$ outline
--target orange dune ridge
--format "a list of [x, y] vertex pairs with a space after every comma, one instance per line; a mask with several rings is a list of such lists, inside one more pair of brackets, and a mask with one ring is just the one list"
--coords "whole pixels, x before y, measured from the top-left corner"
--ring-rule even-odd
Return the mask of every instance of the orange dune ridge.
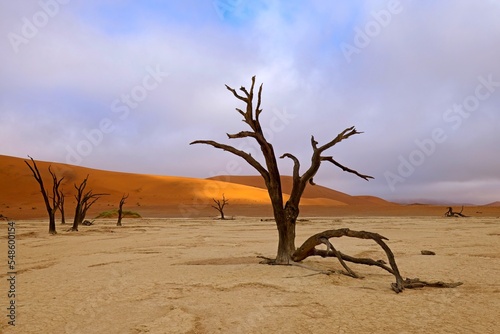
[[[48, 169], [49, 165], [58, 176], [64, 176], [62, 187], [66, 198], [65, 207], [67, 219], [72, 219], [75, 206], [75, 191], [74, 184], [79, 184], [89, 174], [86, 190], [91, 190], [95, 193], [109, 194], [101, 197], [89, 210], [87, 217], [91, 218], [102, 212], [116, 209], [123, 194], [129, 194], [123, 209], [136, 212], [145, 217], [186, 217], [217, 216], [217, 212], [212, 207], [214, 198], [221, 199], [223, 194], [229, 203], [225, 210], [226, 216], [272, 216], [270, 201], [263, 180], [260, 176], [221, 176], [205, 179], [171, 176], [148, 175], [99, 170], [65, 164], [36, 161], [44, 179], [46, 190], [52, 186]], [[301, 216], [383, 215], [390, 216], [413, 215], [441, 215], [447, 210], [441, 206], [411, 205], [398, 205], [373, 196], [353, 196], [318, 185], [306, 187], [301, 203]], [[33, 177], [29, 169], [21, 158], [0, 155], [0, 214], [11, 219], [20, 219], [43, 218], [47, 215], [38, 184]], [[485, 215], [499, 215], [500, 206], [483, 206], [477, 210], [471, 208], [463, 213], [479, 212]], [[284, 200], [287, 199], [291, 190], [292, 180], [291, 176], [282, 176]]]

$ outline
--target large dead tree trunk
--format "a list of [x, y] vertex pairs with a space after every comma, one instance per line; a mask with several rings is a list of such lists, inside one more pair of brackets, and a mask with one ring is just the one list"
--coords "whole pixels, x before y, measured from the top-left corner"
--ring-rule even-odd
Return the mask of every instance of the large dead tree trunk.
[[346, 129], [331, 141], [319, 147], [313, 136], [311, 142], [313, 150], [311, 164], [304, 174], [300, 175], [300, 165], [298, 159], [290, 153], [285, 153], [281, 158], [288, 157], [294, 161], [293, 174], [293, 185], [290, 199], [284, 204], [283, 199], [280, 174], [273, 146], [266, 140], [261, 126], [259, 117], [262, 112], [261, 103], [262, 83], [257, 94], [257, 103], [254, 108], [254, 95], [255, 77], [254, 75], [249, 92], [244, 86], [240, 88], [242, 95], [232, 88], [226, 85], [227, 89], [238, 99], [245, 103], [245, 111], [235, 108], [243, 117], [243, 121], [250, 127], [251, 131], [244, 131], [234, 134], [227, 134], [229, 139], [246, 138], [253, 138], [259, 145], [265, 162], [264, 166], [251, 155], [232, 146], [209, 140], [196, 140], [190, 144], [206, 144], [229, 152], [242, 158], [259, 172], [265, 182], [269, 195], [278, 232], [278, 245], [277, 256], [272, 263], [279, 264], [288, 264], [292, 261], [291, 257], [295, 250], [295, 237], [296, 221], [299, 214], [299, 203], [307, 183], [313, 184], [313, 178], [323, 161], [328, 161], [346, 171], [368, 180], [371, 176], [361, 174], [338, 163], [329, 156], [322, 156], [323, 152], [343, 140], [360, 133], [353, 127]]
[[49, 197], [44, 185], [43, 179], [34, 159], [31, 157], [29, 157], [33, 165], [32, 167], [28, 161], [24, 161], [30, 169], [33, 174], [33, 176], [40, 186], [40, 190], [43, 197], [45, 206], [49, 216], [49, 234], [56, 234], [55, 214], [60, 204], [58, 197], [59, 187], [64, 177], [58, 180], [54, 172], [53, 173], [49, 165], [49, 172], [52, 178], [52, 196]]

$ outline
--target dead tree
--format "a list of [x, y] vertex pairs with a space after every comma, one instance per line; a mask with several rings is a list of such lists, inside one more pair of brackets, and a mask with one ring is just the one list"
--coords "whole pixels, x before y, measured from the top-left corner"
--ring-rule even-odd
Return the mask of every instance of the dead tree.
[[75, 198], [77, 202], [76, 204], [73, 224], [70, 231], [78, 231], [78, 226], [84, 221], [86, 214], [88, 210], [101, 196], [108, 195], [103, 193], [101, 194], [93, 194], [92, 190], [84, 192], [87, 185], [87, 181], [89, 176], [88, 174], [86, 177], [78, 187], [76, 184], [74, 186], [77, 191]]
[[[237, 112], [243, 117], [243, 121], [249, 126], [250, 130], [227, 135], [229, 139], [251, 138], [257, 142], [260, 147], [265, 162], [264, 166], [250, 154], [229, 145], [209, 140], [196, 140], [189, 144], [206, 144], [231, 153], [240, 157], [257, 170], [264, 180], [269, 195], [278, 232], [278, 247], [276, 259], [267, 259], [269, 264], [292, 264], [313, 255], [336, 256], [351, 277], [358, 277], [344, 262], [348, 261], [368, 265], [376, 265], [388, 271], [395, 276], [396, 280], [391, 286], [394, 291], [400, 292], [405, 288], [427, 286], [440, 286], [441, 282], [435, 283], [423, 282], [417, 279], [403, 279], [399, 272], [392, 252], [384, 241], [385, 238], [375, 233], [345, 229], [324, 231], [313, 236], [306, 240], [302, 246], [296, 249], [295, 244], [295, 231], [297, 218], [299, 214], [299, 205], [301, 197], [307, 184], [314, 185], [313, 178], [319, 169], [322, 162], [329, 162], [346, 172], [351, 173], [367, 181], [373, 177], [362, 174], [339, 163], [330, 156], [324, 155], [325, 151], [344, 140], [359, 133], [354, 127], [347, 128], [330, 141], [320, 146], [312, 135], [311, 139], [312, 153], [310, 166], [301, 174], [299, 160], [293, 155], [289, 153], [284, 154], [279, 158], [290, 158], [293, 163], [293, 180], [291, 193], [288, 201], [284, 203], [282, 191], [280, 174], [273, 146], [266, 139], [260, 123], [262, 83], [257, 94], [257, 103], [254, 108], [254, 93], [255, 77], [254, 75], [249, 92], [244, 86], [240, 88], [241, 93], [226, 85], [227, 89], [239, 100], [245, 102], [245, 110], [236, 108]], [[370, 259], [358, 259], [341, 253], [335, 249], [329, 238], [347, 236], [365, 239], [372, 239], [382, 247], [388, 256], [390, 267], [383, 262]], [[328, 247], [326, 251], [314, 248], [320, 244], [324, 244]], [[445, 287], [453, 287], [452, 284]]]
[[118, 214], [117, 226], [122, 226], [122, 222], [123, 210], [123, 206], [125, 202], [125, 201], [129, 196], [129, 194], [125, 195], [127, 196], [123, 195], [119, 203]]
[[65, 201], [65, 197], [63, 189], [59, 189], [56, 195], [59, 203], [58, 208], [60, 212], [61, 216], [61, 223], [62, 225], [66, 224], [65, 217], [65, 206], [64, 208]]
[[40, 190], [46, 207], [47, 212], [49, 216], [49, 234], [56, 234], [55, 214], [60, 204], [58, 197], [59, 187], [61, 183], [64, 178], [58, 179], [54, 172], [52, 172], [51, 167], [48, 168], [50, 174], [52, 178], [52, 195], [50, 196], [45, 188], [42, 176], [37, 166], [35, 161], [32, 157], [28, 156], [33, 164], [32, 166], [28, 161], [24, 160], [26, 164], [30, 169], [33, 174], [33, 176], [40, 186]]
[[448, 207], [448, 211], [444, 214], [446, 217], [467, 217], [466, 215], [462, 214], [464, 206], [463, 208], [463, 205], [460, 212], [454, 212], [452, 208], [453, 207]]
[[83, 218], [80, 222], [80, 218], [82, 209], [82, 200], [84, 195], [84, 191], [86, 187], [89, 175], [88, 174], [78, 187], [75, 183], [74, 186], [77, 192], [75, 196], [76, 201], [75, 212], [74, 216], [73, 225], [70, 230], [73, 231], [78, 231], [78, 226], [83, 220]]
[[295, 250], [295, 226], [299, 211], [299, 203], [307, 183], [314, 184], [313, 179], [322, 162], [326, 161], [331, 163], [345, 171], [352, 173], [366, 180], [373, 177], [361, 174], [356, 171], [346, 167], [336, 161], [330, 156], [322, 155], [325, 151], [343, 140], [360, 133], [353, 127], [347, 128], [329, 142], [320, 146], [313, 136], [311, 137], [312, 155], [310, 167], [301, 175], [299, 159], [289, 153], [283, 154], [280, 158], [289, 158], [294, 162], [293, 173], [293, 185], [289, 200], [284, 204], [279, 170], [273, 146], [266, 139], [260, 123], [261, 103], [262, 83], [257, 94], [257, 104], [254, 108], [254, 95], [255, 75], [252, 79], [250, 92], [244, 87], [240, 87], [241, 95], [234, 89], [226, 85], [227, 89], [238, 99], [244, 102], [246, 106], [245, 111], [235, 108], [243, 117], [243, 121], [250, 127], [251, 131], [244, 131], [234, 134], [227, 134], [229, 139], [246, 138], [253, 138], [260, 146], [265, 162], [265, 167], [249, 153], [239, 150], [232, 146], [209, 140], [196, 140], [190, 144], [206, 144], [229, 152], [242, 158], [259, 172], [265, 182], [270, 198], [279, 237], [277, 255], [273, 262], [277, 264], [288, 264], [292, 261], [291, 257]]
[[213, 200], [217, 206], [213, 205], [211, 206], [216, 209], [220, 214], [221, 216], [220, 220], [225, 220], [224, 210], [224, 206], [229, 205], [227, 198], [226, 200], [224, 194], [222, 196], [222, 200], [216, 200], [214, 197]]

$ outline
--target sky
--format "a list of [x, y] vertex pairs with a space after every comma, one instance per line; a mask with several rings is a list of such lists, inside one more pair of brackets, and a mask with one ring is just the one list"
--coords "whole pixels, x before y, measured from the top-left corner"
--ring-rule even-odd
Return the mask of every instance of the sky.
[[[22, 1], [2, 1], [0, 8], [0, 154], [116, 171], [203, 178], [221, 174], [256, 175], [256, 171], [240, 158], [207, 145], [188, 145], [196, 139], [211, 139], [245, 150], [262, 161], [258, 147], [252, 140], [228, 139], [226, 134], [249, 129], [235, 109], [244, 107], [224, 86], [249, 87], [255, 74], [257, 86], [263, 83], [261, 123], [278, 156], [290, 152], [301, 160], [301, 173], [308, 167], [312, 151], [310, 138], [313, 134], [320, 145], [330, 141], [345, 128], [352, 126], [362, 132], [324, 152], [344, 165], [375, 178], [367, 182], [324, 161], [315, 178], [315, 183], [354, 195], [372, 195], [395, 201], [433, 200], [460, 203], [484, 204], [500, 200], [500, 0], [298, 1], [203, 0], [167, 1], [26, 0]], [[282, 175], [291, 175], [293, 166], [290, 159], [279, 159]]]

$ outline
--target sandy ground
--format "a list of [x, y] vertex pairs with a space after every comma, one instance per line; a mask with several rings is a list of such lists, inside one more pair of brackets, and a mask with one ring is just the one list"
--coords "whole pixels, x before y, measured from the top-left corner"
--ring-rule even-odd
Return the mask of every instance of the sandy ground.
[[[421, 217], [356, 217], [324, 218], [316, 217], [300, 223], [297, 229], [297, 245], [311, 234], [327, 229], [344, 227], [377, 232], [388, 238], [403, 276], [465, 283], [456, 289], [425, 288], [396, 294], [389, 288], [394, 277], [379, 268], [352, 265], [353, 270], [362, 275], [364, 279], [354, 279], [340, 274], [326, 275], [296, 266], [271, 266], [259, 264], [258, 255], [272, 257], [276, 251], [277, 235], [274, 223], [251, 218], [222, 221], [207, 219], [126, 219], [122, 228], [114, 226], [115, 220], [97, 220], [94, 226], [82, 227], [78, 233], [67, 232], [59, 225], [59, 235], [47, 235], [47, 221], [16, 221], [16, 327], [7, 326], [7, 222], [1, 222], [0, 302], [2, 311], [0, 332], [5, 333], [439, 333], [500, 333], [500, 219], [493, 217], [457, 219]], [[339, 250], [355, 256], [384, 258], [384, 254], [373, 241], [342, 238], [333, 241]], [[321, 269], [341, 269], [336, 259], [305, 259], [304, 265]], [[433, 250], [436, 256], [421, 256], [420, 250]]]

